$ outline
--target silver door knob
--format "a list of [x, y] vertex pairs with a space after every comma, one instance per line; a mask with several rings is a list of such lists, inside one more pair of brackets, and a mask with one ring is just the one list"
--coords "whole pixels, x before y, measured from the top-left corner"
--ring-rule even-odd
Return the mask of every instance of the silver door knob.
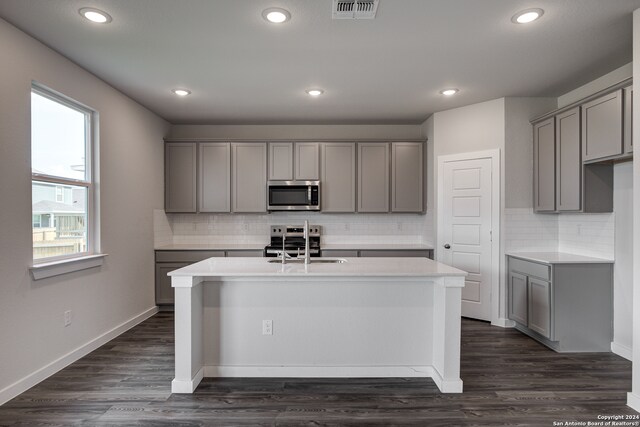
[[450, 243], [449, 245], [448, 243], [444, 245], [445, 250], [446, 249], [450, 249]]

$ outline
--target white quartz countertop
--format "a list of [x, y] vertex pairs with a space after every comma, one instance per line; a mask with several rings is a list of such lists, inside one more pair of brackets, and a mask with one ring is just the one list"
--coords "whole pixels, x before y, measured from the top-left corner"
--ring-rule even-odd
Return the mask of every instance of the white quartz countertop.
[[270, 277], [276, 276], [283, 277], [350, 277], [354, 276], [369, 277], [425, 277], [466, 276], [466, 272], [426, 258], [341, 258], [345, 263], [312, 263], [308, 265], [301, 263], [268, 263], [276, 258], [259, 258], [243, 257], [241, 258], [210, 258], [180, 269], [170, 272], [168, 276], [177, 277]]
[[433, 246], [421, 244], [395, 244], [373, 243], [358, 244], [344, 243], [334, 243], [324, 244], [324, 243], [320, 245], [322, 250], [432, 250]]
[[262, 243], [239, 243], [217, 244], [176, 244], [166, 245], [155, 248], [155, 250], [230, 250], [258, 250], [262, 251], [269, 242], [264, 242]]
[[566, 264], [589, 263], [614, 263], [614, 260], [601, 258], [585, 256], [561, 252], [511, 252], [506, 255], [530, 261], [552, 264]]

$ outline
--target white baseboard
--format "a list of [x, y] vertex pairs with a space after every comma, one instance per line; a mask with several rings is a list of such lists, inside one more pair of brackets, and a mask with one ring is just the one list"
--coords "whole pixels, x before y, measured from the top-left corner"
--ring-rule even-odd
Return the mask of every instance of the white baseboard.
[[640, 395], [629, 392], [627, 395], [627, 405], [633, 409], [639, 412], [640, 412]]
[[433, 366], [222, 366], [208, 365], [204, 367], [204, 377], [258, 377], [305, 378], [352, 378], [361, 377], [365, 378], [398, 377], [432, 377], [433, 373]]
[[[451, 380], [444, 380], [440, 374], [433, 366], [304, 366], [224, 366], [206, 365], [204, 369], [204, 377], [259, 377], [298, 378], [373, 378], [396, 377], [428, 377], [432, 378], [442, 393], [462, 393], [462, 383], [461, 379]], [[179, 384], [187, 389], [188, 384]]]
[[201, 368], [191, 380], [181, 380], [173, 379], [171, 385], [171, 393], [184, 393], [188, 394], [193, 393], [199, 384], [202, 380], [204, 376], [205, 368]]
[[496, 320], [491, 322], [491, 325], [506, 328], [511, 328], [515, 326], [515, 322], [509, 319], [505, 318], [499, 318]]
[[613, 342], [611, 342], [611, 351], [615, 354], [620, 356], [630, 361], [632, 361], [633, 356], [632, 355], [632, 350], [631, 348], [621, 344]]
[[152, 316], [158, 312], [158, 308], [154, 306], [115, 327], [83, 345], [48, 364], [14, 383], [0, 390], [0, 406], [57, 372], [88, 354], [111, 340]]

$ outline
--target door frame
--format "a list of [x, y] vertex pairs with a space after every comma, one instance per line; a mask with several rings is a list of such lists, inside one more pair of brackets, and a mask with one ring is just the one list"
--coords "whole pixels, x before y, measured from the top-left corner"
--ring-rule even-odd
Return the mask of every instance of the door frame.
[[441, 263], [442, 255], [440, 249], [444, 242], [444, 231], [442, 227], [442, 222], [437, 219], [443, 217], [444, 197], [443, 189], [444, 177], [444, 163], [468, 160], [490, 159], [492, 181], [491, 190], [492, 194], [491, 207], [491, 266], [492, 270], [491, 283], [491, 323], [499, 326], [500, 289], [501, 265], [500, 261], [501, 225], [501, 154], [499, 149], [480, 151], [438, 156], [437, 161], [437, 193], [436, 216], [436, 245], [434, 258]]

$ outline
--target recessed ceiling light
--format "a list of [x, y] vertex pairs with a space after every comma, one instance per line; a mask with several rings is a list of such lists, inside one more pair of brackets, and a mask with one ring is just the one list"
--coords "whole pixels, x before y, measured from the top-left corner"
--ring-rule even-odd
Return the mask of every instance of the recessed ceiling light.
[[309, 89], [305, 91], [307, 92], [306, 93], [313, 97], [317, 97], [323, 94], [324, 92], [323, 90], [319, 89]]
[[511, 19], [513, 23], [520, 24], [524, 24], [529, 23], [538, 19], [544, 14], [544, 10], [537, 8], [529, 9], [521, 11], [515, 14]]
[[284, 9], [280, 8], [267, 8], [262, 13], [263, 18], [267, 20], [268, 22], [277, 24], [286, 22], [286, 21], [290, 20], [291, 16], [290, 12]]
[[112, 21], [112, 17], [105, 12], [98, 9], [86, 7], [79, 9], [80, 15], [89, 20], [95, 23], [101, 23], [99, 24], [109, 23]]
[[173, 89], [172, 92], [177, 95], [180, 96], [186, 96], [192, 93], [191, 92], [191, 91], [184, 89]]
[[444, 89], [440, 91], [441, 94], [447, 96], [451, 96], [455, 94], [460, 90], [456, 88], [447, 88], [449, 89]]

